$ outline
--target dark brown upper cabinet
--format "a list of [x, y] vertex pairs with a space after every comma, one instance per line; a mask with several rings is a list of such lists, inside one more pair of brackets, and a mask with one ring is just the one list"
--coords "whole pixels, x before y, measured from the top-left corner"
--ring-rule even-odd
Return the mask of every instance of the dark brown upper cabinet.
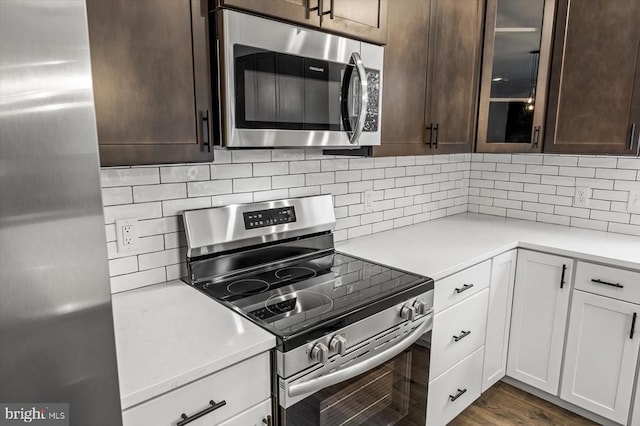
[[555, 6], [555, 0], [487, 0], [487, 6], [483, 62], [478, 119], [477, 152], [541, 152], [543, 143], [551, 44], [553, 30]]
[[547, 121], [548, 132], [545, 138], [545, 152], [639, 155], [640, 137], [640, 0], [599, 0], [579, 1], [561, 0], [558, 5], [557, 24], [552, 66], [549, 109]]
[[483, 0], [404, 0], [390, 2], [388, 13], [389, 34], [385, 50], [382, 116], [382, 145], [373, 149], [374, 156], [435, 154], [470, 151], [474, 142], [477, 111], [477, 101], [483, 18]]
[[233, 8], [245, 10], [313, 27], [319, 27], [328, 31], [378, 44], [385, 44], [387, 39], [387, 14], [388, 0], [217, 0], [218, 4]]
[[87, 7], [95, 104], [101, 165], [106, 166], [208, 161], [214, 159], [211, 147], [210, 98], [206, 1], [194, 0], [87, 0]]

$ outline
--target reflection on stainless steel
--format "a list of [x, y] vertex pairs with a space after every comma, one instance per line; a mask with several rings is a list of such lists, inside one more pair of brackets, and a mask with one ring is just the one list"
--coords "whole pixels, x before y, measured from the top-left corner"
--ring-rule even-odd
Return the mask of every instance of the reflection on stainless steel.
[[0, 402], [69, 402], [71, 425], [121, 425], [117, 370], [99, 174], [96, 127], [92, 90], [85, 2], [81, 0], [1, 0], [0, 6]]

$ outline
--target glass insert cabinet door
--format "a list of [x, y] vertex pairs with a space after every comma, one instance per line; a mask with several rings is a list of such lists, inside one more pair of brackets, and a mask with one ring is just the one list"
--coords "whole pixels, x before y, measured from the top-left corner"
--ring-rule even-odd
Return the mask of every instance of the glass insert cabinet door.
[[541, 152], [542, 146], [544, 122], [555, 0], [488, 0], [487, 6], [484, 53], [480, 95], [477, 152]]

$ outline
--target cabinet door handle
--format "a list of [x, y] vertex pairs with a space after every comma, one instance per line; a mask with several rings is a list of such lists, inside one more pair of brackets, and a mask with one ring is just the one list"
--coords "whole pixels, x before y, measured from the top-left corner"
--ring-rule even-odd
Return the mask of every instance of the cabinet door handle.
[[203, 146], [206, 146], [210, 153], [212, 149], [209, 127], [209, 112], [210, 111], [206, 110], [201, 111], [202, 129], [202, 138]]
[[438, 146], [439, 132], [439, 124], [437, 123], [435, 123], [435, 136], [434, 147], [436, 150]]
[[270, 415], [266, 415], [268, 416], [264, 417], [262, 421], [263, 425], [268, 426], [272, 426], [272, 416]]
[[330, 0], [330, 9], [328, 12], [324, 12], [323, 15], [329, 14], [331, 20], [335, 19], [334, 18], [334, 0]]
[[465, 388], [463, 389], [458, 389], [456, 395], [449, 395], [450, 401], [453, 402], [456, 400], [465, 393], [467, 392], [467, 389]]
[[541, 130], [541, 126], [535, 126], [534, 131], [534, 136], [532, 140], [532, 143], [534, 147], [537, 147], [539, 143], [540, 136]]
[[608, 282], [598, 279], [591, 279], [591, 282], [601, 284], [610, 286], [618, 288], [624, 288], [624, 286], [618, 283], [612, 283]]
[[473, 287], [475, 285], [471, 284], [465, 284], [460, 288], [455, 288], [455, 293], [461, 293]]
[[184, 412], [181, 415], [182, 420], [177, 422], [177, 426], [183, 426], [216, 410], [226, 405], [226, 400], [219, 401], [221, 402], [216, 403], [212, 400], [209, 401], [210, 406], [195, 414], [191, 416], [187, 416]]
[[425, 129], [429, 130], [429, 139], [428, 146], [429, 144], [429, 149], [432, 149], [433, 145], [433, 135], [434, 127], [433, 123], [429, 123], [431, 124]]
[[566, 264], [563, 264], [562, 269], [561, 279], [560, 284], [560, 286], [561, 290], [564, 286], [565, 282], [565, 275], [567, 268]]
[[458, 336], [453, 335], [453, 339], [456, 343], [457, 342], [461, 340], [467, 336], [471, 334], [471, 331], [465, 331], [461, 330], [461, 334]]
[[305, 18], [308, 19], [310, 18], [310, 13], [316, 11], [318, 16], [322, 16], [322, 5], [323, 1], [321, 0], [317, 0], [317, 6], [312, 8], [310, 6], [310, 1], [312, 0], [307, 0], [306, 5], [306, 9]]
[[634, 145], [636, 128], [636, 123], [632, 123], [631, 125], [630, 136], [629, 145], [629, 149], [632, 150]]
[[630, 334], [630, 339], [633, 339], [634, 334], [635, 330], [635, 326], [637, 317], [637, 313], [634, 312], [633, 314], [631, 327]]

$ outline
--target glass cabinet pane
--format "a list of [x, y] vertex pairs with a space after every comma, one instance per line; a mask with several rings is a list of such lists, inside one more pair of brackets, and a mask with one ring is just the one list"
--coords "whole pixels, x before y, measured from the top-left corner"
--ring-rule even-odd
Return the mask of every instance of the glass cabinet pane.
[[544, 113], [553, 18], [554, 0], [488, 0], [485, 36], [485, 50], [479, 111], [478, 144], [478, 152], [528, 152], [539, 151]]
[[531, 27], [540, 29], [542, 25], [542, 20], [544, 4], [544, 0], [498, 0], [496, 22], [496, 28], [522, 28]]

